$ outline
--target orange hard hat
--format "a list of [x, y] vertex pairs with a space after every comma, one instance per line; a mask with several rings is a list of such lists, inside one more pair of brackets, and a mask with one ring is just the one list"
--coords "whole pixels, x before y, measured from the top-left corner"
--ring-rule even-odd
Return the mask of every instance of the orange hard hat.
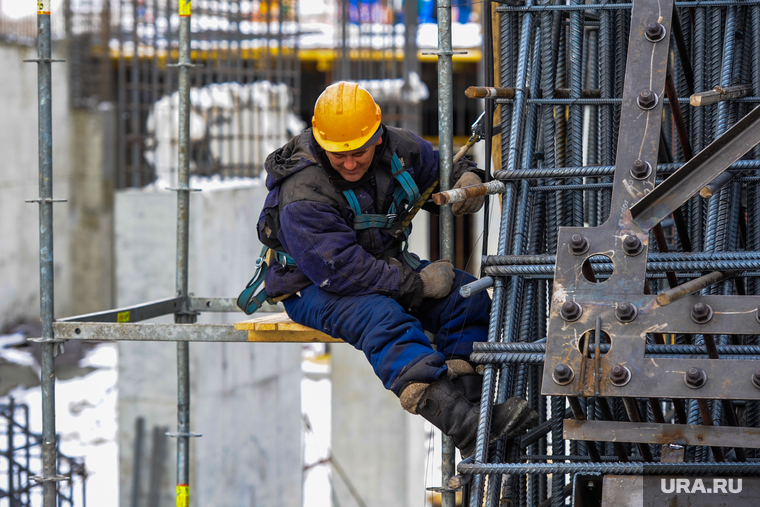
[[330, 152], [341, 152], [350, 151], [362, 148], [373, 136], [377, 131], [381, 122], [381, 110], [368, 91], [355, 83], [347, 82], [339, 82], [327, 87], [317, 100], [312, 121], [313, 135], [321, 147]]

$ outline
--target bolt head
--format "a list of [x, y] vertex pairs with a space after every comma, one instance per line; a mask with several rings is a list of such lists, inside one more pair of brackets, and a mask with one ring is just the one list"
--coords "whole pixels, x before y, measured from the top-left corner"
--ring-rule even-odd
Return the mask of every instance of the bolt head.
[[589, 243], [587, 239], [583, 236], [579, 234], [574, 234], [571, 238], [569, 244], [569, 252], [575, 255], [580, 255], [586, 252], [589, 247]]
[[560, 312], [561, 316], [567, 321], [573, 321], [579, 319], [582, 313], [580, 305], [572, 301], [567, 301], [563, 303]]
[[640, 92], [637, 101], [639, 106], [643, 109], [650, 109], [654, 108], [657, 104], [658, 98], [656, 93], [650, 90], [644, 90]]
[[643, 249], [643, 245], [641, 241], [638, 237], [633, 235], [628, 235], [623, 242], [623, 249], [625, 254], [629, 256], [635, 256], [639, 254]]
[[709, 322], [713, 316], [713, 312], [710, 306], [704, 303], [699, 302], [694, 305], [692, 309], [691, 316], [694, 321], [701, 324]]
[[631, 377], [630, 370], [624, 366], [619, 364], [615, 364], [611, 369], [609, 374], [609, 378], [612, 383], [617, 386], [622, 386], [628, 383]]
[[634, 162], [630, 170], [631, 176], [636, 179], [642, 180], [648, 178], [651, 173], [651, 167], [649, 163], [640, 159], [634, 160]]
[[553, 373], [553, 377], [555, 381], [559, 384], [567, 384], [572, 380], [573, 376], [573, 369], [563, 363], [561, 363], [555, 367]]
[[707, 379], [707, 375], [705, 371], [700, 368], [694, 367], [690, 367], [684, 376], [684, 380], [687, 386], [691, 388], [700, 388], [705, 385]]
[[756, 370], [753, 375], [751, 380], [752, 380], [753, 385], [758, 388], [760, 388], [760, 370]]
[[616, 311], [616, 317], [622, 322], [629, 322], [634, 320], [637, 314], [637, 310], [635, 306], [627, 302], [623, 302], [618, 305]]
[[649, 22], [645, 30], [645, 35], [647, 39], [653, 42], [657, 42], [663, 39], [666, 34], [666, 30], [664, 26], [657, 22]]

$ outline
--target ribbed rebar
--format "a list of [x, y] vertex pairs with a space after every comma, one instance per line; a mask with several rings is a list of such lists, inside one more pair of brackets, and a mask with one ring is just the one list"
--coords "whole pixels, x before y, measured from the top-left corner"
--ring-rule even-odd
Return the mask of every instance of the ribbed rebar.
[[613, 463], [555, 463], [548, 464], [543, 463], [525, 464], [459, 464], [458, 471], [462, 474], [521, 474], [540, 473], [555, 474], [598, 473], [620, 475], [727, 475], [756, 474], [758, 469], [758, 463], [671, 463], [649, 462]]

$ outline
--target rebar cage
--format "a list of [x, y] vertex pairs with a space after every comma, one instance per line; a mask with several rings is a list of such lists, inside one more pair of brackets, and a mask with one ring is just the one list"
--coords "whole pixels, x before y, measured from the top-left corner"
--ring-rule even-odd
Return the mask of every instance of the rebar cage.
[[[752, 360], [759, 359], [758, 324], [760, 249], [760, 194], [753, 170], [760, 167], [756, 112], [749, 114], [760, 99], [760, 3], [754, 1], [652, 2], [648, 0], [600, 4], [533, 2], [496, 4], [502, 45], [495, 51], [500, 70], [500, 87], [511, 89], [514, 99], [493, 99], [500, 107], [502, 162], [493, 175], [501, 184], [502, 211], [497, 254], [484, 257], [484, 274], [495, 278], [489, 343], [477, 344], [472, 359], [486, 364], [478, 448], [474, 459], [459, 463], [459, 474], [474, 474], [469, 487], [469, 505], [566, 505], [600, 505], [609, 475], [694, 474], [757, 474], [760, 418], [760, 377]], [[539, 426], [520, 439], [486, 446], [491, 405], [512, 396], [526, 397], [540, 416]], [[705, 430], [704, 439], [688, 432]]]

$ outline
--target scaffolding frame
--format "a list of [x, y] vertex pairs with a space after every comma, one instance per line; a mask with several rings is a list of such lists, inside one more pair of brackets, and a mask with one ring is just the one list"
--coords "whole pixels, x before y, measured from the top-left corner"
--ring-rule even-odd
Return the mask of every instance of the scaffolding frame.
[[[52, 205], [66, 200], [53, 198], [52, 146], [51, 65], [61, 60], [51, 59], [50, 0], [41, 0], [37, 14], [37, 36], [38, 57], [30, 61], [38, 64], [39, 135], [39, 198], [26, 201], [39, 204], [41, 337], [34, 340], [42, 344], [41, 377], [43, 428], [41, 441], [42, 474], [33, 478], [43, 486], [43, 507], [55, 507], [59, 504], [57, 482], [67, 480], [66, 476], [57, 474], [57, 439], [55, 431], [55, 357], [63, 351], [63, 343], [70, 339], [101, 341], [133, 340], [177, 342], [177, 369], [178, 391], [177, 431], [166, 435], [177, 438], [177, 458], [176, 497], [178, 506], [188, 507], [190, 493], [189, 454], [190, 438], [202, 436], [190, 431], [189, 342], [249, 342], [248, 330], [235, 330], [231, 325], [207, 325], [195, 323], [199, 312], [238, 312], [235, 298], [214, 298], [192, 297], [188, 290], [189, 222], [189, 198], [194, 189], [189, 186], [190, 138], [190, 71], [194, 66], [191, 56], [191, 0], [179, 0], [179, 62], [171, 65], [179, 70], [179, 162], [177, 194], [176, 296], [123, 308], [60, 319], [54, 319], [53, 254], [53, 226]], [[442, 189], [447, 191], [453, 164], [453, 123], [451, 16], [451, 0], [442, 0], [439, 4], [439, 49], [438, 53], [439, 91], [443, 106], [439, 110]], [[451, 438], [443, 435], [442, 488], [435, 488], [441, 491], [443, 507], [455, 507], [455, 488], [448, 487], [448, 481], [454, 474], [455, 447]], [[446, 255], [453, 255], [453, 216], [449, 206], [441, 210], [441, 251]], [[136, 323], [140, 321], [171, 314], [175, 316], [175, 324]], [[406, 77], [411, 68], [404, 67]]]

